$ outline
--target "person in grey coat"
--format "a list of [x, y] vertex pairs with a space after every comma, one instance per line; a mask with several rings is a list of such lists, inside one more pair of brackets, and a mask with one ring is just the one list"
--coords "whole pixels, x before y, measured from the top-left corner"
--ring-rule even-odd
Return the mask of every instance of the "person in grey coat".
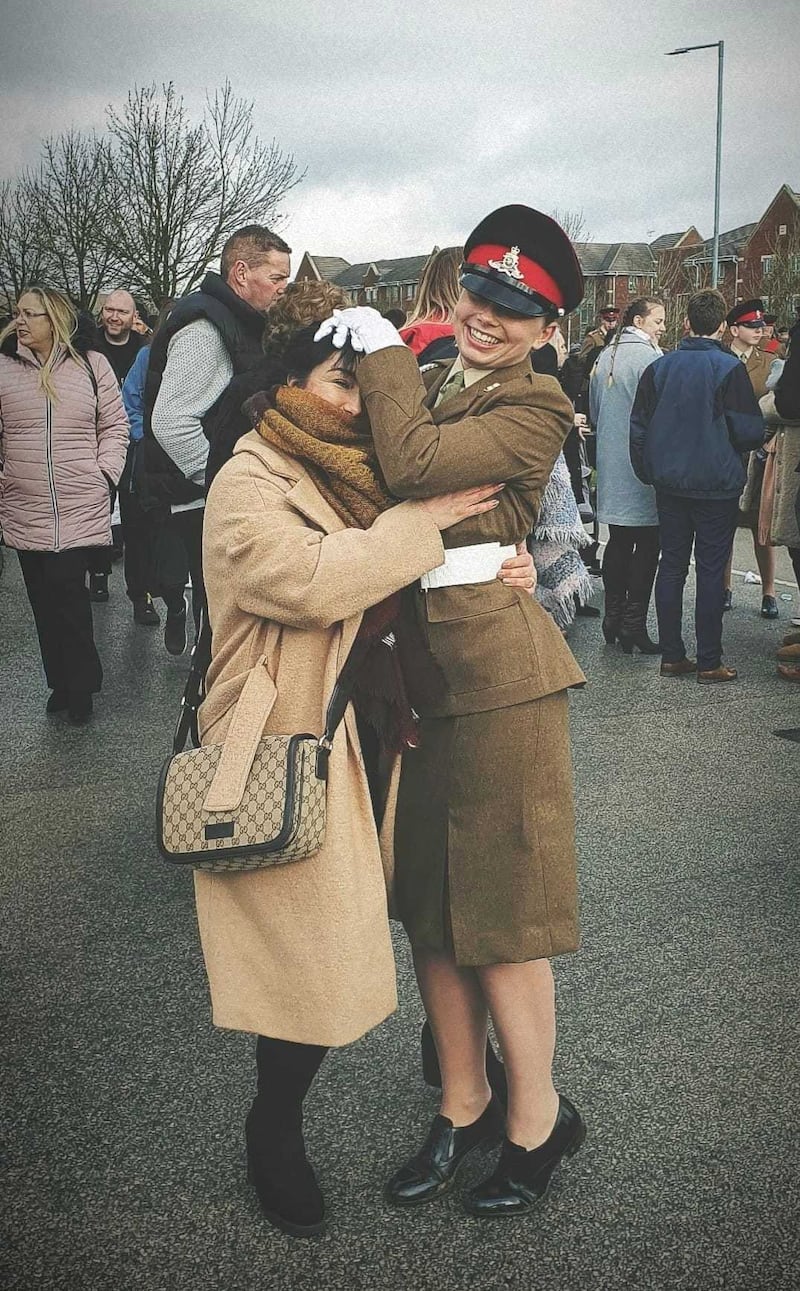
[[665, 329], [665, 310], [662, 302], [655, 297], [637, 299], [627, 307], [618, 336], [598, 357], [590, 378], [590, 421], [596, 431], [598, 519], [609, 526], [609, 539], [605, 549], [602, 570], [605, 593], [605, 615], [601, 629], [609, 645], [618, 640], [627, 654], [632, 653], [634, 645], [645, 654], [659, 654], [659, 645], [651, 640], [646, 629], [647, 613], [659, 556], [659, 527], [654, 488], [642, 483], [634, 474], [629, 451], [630, 415], [641, 373], [663, 353], [657, 344]]

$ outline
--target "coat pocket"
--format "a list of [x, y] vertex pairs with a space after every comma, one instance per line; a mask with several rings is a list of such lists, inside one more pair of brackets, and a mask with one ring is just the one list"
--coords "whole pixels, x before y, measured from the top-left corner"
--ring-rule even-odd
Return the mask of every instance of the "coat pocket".
[[429, 646], [444, 671], [450, 694], [461, 695], [501, 687], [530, 678], [536, 667], [536, 660], [524, 611], [517, 592], [497, 581], [492, 583], [442, 588], [423, 593], [423, 611]]

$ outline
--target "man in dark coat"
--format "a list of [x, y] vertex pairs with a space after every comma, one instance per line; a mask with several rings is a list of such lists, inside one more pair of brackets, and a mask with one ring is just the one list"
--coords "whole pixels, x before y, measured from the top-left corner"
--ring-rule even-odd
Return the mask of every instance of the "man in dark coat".
[[144, 445], [145, 481], [152, 505], [169, 508], [170, 516], [160, 538], [159, 582], [166, 590], [168, 613], [164, 639], [174, 655], [185, 638], [186, 607], [182, 597], [183, 579], [177, 609], [174, 594], [181, 562], [169, 559], [177, 538], [185, 549], [193, 590], [193, 609], [196, 626], [205, 603], [202, 569], [202, 531], [205, 473], [210, 446], [202, 420], [235, 376], [246, 371], [262, 358], [261, 340], [266, 312], [283, 293], [290, 275], [290, 249], [282, 239], [261, 225], [249, 225], [233, 233], [222, 248], [219, 273], [207, 273], [198, 291], [179, 299], [151, 345], [145, 389]]
[[[662, 656], [661, 675], [675, 677], [697, 672], [697, 682], [716, 683], [736, 680], [736, 670], [722, 665], [723, 570], [733, 541], [745, 473], [741, 455], [763, 443], [763, 419], [743, 364], [721, 344], [727, 306], [720, 293], [708, 289], [692, 295], [687, 308], [690, 331], [674, 351], [659, 358], [645, 370], [639, 382], [630, 420], [630, 457], [638, 478], [655, 487], [661, 537], [661, 558], [655, 592]], [[695, 548], [697, 661], [687, 657], [681, 631], [683, 591], [693, 544]]]

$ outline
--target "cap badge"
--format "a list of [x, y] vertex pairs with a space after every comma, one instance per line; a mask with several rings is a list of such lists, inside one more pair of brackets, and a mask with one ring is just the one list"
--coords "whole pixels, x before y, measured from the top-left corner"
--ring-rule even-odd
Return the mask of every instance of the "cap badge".
[[519, 262], [520, 248], [515, 246], [504, 254], [502, 260], [488, 260], [489, 267], [493, 268], [516, 280], [522, 280], [524, 276], [519, 269]]

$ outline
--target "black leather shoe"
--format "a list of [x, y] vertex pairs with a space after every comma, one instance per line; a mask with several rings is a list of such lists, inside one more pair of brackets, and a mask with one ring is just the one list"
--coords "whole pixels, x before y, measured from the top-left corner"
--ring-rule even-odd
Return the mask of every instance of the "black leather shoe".
[[255, 1104], [246, 1118], [248, 1181], [254, 1186], [264, 1216], [274, 1227], [294, 1237], [315, 1237], [325, 1231], [325, 1209], [324, 1200], [313, 1170], [306, 1156], [301, 1127], [292, 1125], [278, 1127], [265, 1124]]
[[[440, 1089], [442, 1083], [438, 1055], [429, 1022], [426, 1020], [421, 1035], [421, 1050], [423, 1077], [426, 1084], [433, 1088]], [[504, 1110], [507, 1106], [508, 1099], [507, 1078], [504, 1065], [495, 1052], [491, 1040], [487, 1037], [485, 1062], [488, 1083], [493, 1093]]]
[[463, 1199], [466, 1211], [477, 1217], [504, 1217], [527, 1213], [545, 1197], [554, 1171], [564, 1156], [573, 1156], [583, 1144], [586, 1136], [586, 1126], [573, 1104], [565, 1096], [559, 1095], [559, 1110], [553, 1130], [547, 1140], [538, 1148], [528, 1151], [505, 1138], [497, 1167], [490, 1177], [470, 1191]]
[[435, 1116], [422, 1149], [395, 1173], [386, 1185], [385, 1194], [387, 1201], [398, 1207], [413, 1206], [439, 1198], [452, 1188], [459, 1169], [470, 1152], [479, 1147], [497, 1142], [502, 1133], [504, 1123], [502, 1110], [493, 1096], [484, 1112], [475, 1122], [465, 1127], [454, 1128], [452, 1121], [440, 1115]]
[[156, 609], [153, 603], [151, 595], [148, 592], [145, 596], [137, 598], [133, 600], [133, 614], [134, 620], [137, 624], [145, 626], [158, 626], [160, 623], [160, 618]]
[[69, 697], [65, 691], [54, 689], [47, 700], [46, 707], [46, 713], [51, 714], [59, 713], [68, 709], [69, 705]]
[[723, 612], [727, 612], [731, 610], [733, 606], [732, 595], [732, 589], [725, 589], [723, 605]]
[[762, 597], [761, 612], [761, 617], [767, 619], [777, 619], [779, 616], [779, 609], [776, 598], [770, 595], [765, 595]]
[[93, 574], [89, 575], [89, 590], [91, 602], [107, 602], [109, 599], [108, 578], [108, 574]]
[[184, 600], [181, 610], [174, 612], [168, 609], [164, 630], [164, 642], [167, 652], [174, 656], [179, 656], [183, 654], [186, 648], [187, 640], [187, 608]]

